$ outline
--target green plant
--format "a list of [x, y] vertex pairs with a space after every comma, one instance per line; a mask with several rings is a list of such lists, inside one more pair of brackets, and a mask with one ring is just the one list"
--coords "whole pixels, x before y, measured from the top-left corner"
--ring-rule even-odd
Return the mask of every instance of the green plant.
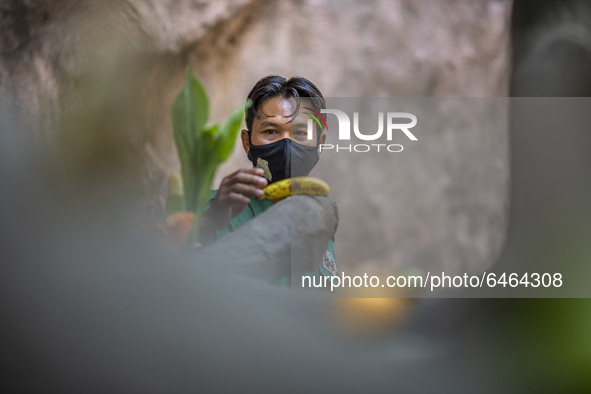
[[172, 121], [174, 138], [180, 160], [186, 210], [195, 214], [195, 218], [192, 234], [189, 239], [193, 244], [197, 241], [199, 219], [209, 200], [209, 189], [218, 166], [230, 156], [239, 132], [245, 109], [251, 105], [250, 100], [233, 112], [222, 126], [218, 124], [206, 125], [209, 114], [209, 102], [204, 88], [189, 69], [187, 69], [185, 86], [176, 98], [172, 108]]

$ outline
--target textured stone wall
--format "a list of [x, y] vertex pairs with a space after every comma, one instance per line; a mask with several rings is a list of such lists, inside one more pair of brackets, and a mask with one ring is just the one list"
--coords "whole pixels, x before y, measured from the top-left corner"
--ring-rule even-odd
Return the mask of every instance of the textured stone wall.
[[[365, 1], [303, 0], [269, 1], [127, 0], [123, 1], [63, 0], [9, 0], [1, 3], [0, 76], [3, 106], [11, 107], [13, 116], [28, 120], [33, 138], [50, 135], [63, 126], [88, 137], [76, 141], [76, 149], [92, 154], [78, 154], [77, 161], [101, 154], [90, 135], [102, 135], [111, 130], [112, 137], [129, 139], [140, 157], [143, 170], [142, 189], [147, 192], [143, 211], [155, 219], [162, 215], [167, 173], [178, 166], [172, 138], [169, 110], [173, 100], [183, 84], [183, 70], [190, 65], [206, 87], [211, 98], [211, 121], [220, 121], [244, 100], [251, 87], [259, 78], [270, 73], [305, 76], [315, 82], [327, 97], [447, 96], [474, 97], [506, 96], [508, 91], [510, 0], [379, 0]], [[402, 162], [391, 174], [392, 182], [386, 184], [342, 158], [327, 168], [320, 163], [316, 174], [332, 184], [342, 217], [335, 245], [340, 267], [362, 269], [384, 264], [391, 267], [433, 264], [448, 269], [488, 265], [500, 249], [506, 220], [506, 200], [508, 179], [507, 136], [501, 120], [500, 126], [491, 130], [474, 129], [470, 136], [451, 131], [433, 135], [426, 146], [445, 148]], [[249, 164], [239, 143], [234, 154], [219, 171], [216, 183], [229, 171]], [[379, 187], [376, 195], [368, 197], [368, 191]], [[371, 158], [364, 166], [372, 168]]]

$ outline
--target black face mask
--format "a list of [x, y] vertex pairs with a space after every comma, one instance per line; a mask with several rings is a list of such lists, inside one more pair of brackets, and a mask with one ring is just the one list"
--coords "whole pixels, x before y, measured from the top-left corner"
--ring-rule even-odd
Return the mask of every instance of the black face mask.
[[264, 176], [272, 183], [283, 179], [300, 176], [307, 176], [319, 160], [318, 150], [316, 146], [307, 146], [294, 142], [287, 138], [285, 138], [270, 144], [264, 145], [250, 145], [250, 149], [247, 156], [255, 167], [263, 168], [265, 172]]

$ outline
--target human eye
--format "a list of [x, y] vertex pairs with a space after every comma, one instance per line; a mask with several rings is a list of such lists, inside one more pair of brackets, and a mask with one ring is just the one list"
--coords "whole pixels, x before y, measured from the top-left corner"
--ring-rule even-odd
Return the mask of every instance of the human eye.
[[270, 135], [275, 133], [275, 130], [273, 129], [267, 129], [263, 131], [264, 134], [268, 134]]
[[297, 130], [293, 132], [294, 139], [295, 138], [299, 140], [304, 140], [307, 138], [308, 134], [309, 133], [305, 130]]

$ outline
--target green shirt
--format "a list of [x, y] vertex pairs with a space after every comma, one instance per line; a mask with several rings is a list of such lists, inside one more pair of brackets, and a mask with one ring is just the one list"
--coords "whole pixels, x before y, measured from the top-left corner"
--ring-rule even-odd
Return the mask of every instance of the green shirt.
[[[258, 200], [253, 197], [245, 209], [238, 215], [232, 219], [227, 227], [216, 232], [207, 243], [210, 244], [222, 236], [235, 230], [253, 218], [261, 214], [274, 204], [268, 200]], [[318, 269], [312, 272], [307, 272], [292, 276], [287, 276], [278, 280], [277, 284], [285, 286], [291, 285], [292, 280], [296, 281], [301, 279], [303, 275], [316, 276], [331, 276], [337, 274], [337, 270], [334, 255], [334, 240], [330, 239], [328, 243], [327, 248], [322, 259], [319, 263]], [[217, 195], [217, 190], [210, 190], [210, 202]]]

